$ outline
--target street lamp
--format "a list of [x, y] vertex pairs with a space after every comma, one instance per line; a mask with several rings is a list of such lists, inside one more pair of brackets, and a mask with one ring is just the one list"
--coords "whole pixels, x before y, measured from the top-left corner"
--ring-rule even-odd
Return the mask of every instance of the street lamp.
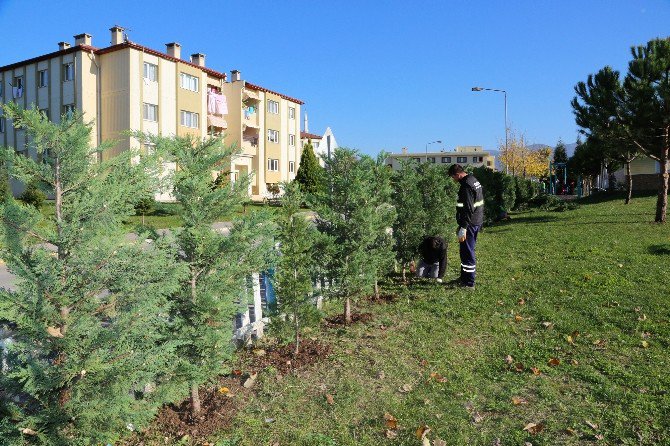
[[440, 143], [441, 145], [442, 141], [441, 140], [437, 140], [432, 142], [426, 143], [426, 154], [425, 159], [426, 157], [426, 162], [427, 164], [428, 152], [428, 145], [436, 143]]
[[[508, 147], [508, 136], [507, 113], [507, 93], [505, 90], [480, 87], [472, 87], [472, 92], [487, 91], [502, 92], [504, 95], [504, 108], [505, 130], [505, 153], [507, 153]], [[507, 175], [509, 172], [507, 162], [505, 165]]]

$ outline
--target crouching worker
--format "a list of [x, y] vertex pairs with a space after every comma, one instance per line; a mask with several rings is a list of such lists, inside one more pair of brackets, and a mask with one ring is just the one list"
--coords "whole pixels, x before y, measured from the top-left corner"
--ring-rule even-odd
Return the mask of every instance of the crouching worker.
[[438, 236], [426, 236], [423, 240], [419, 247], [419, 251], [422, 257], [417, 269], [416, 270], [416, 276], [426, 278], [434, 278], [441, 283], [445, 272], [447, 260], [447, 246], [444, 240]]

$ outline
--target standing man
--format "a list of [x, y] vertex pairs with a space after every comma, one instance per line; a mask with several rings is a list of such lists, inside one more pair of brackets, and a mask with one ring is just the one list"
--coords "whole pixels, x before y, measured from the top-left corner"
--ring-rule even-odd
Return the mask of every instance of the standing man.
[[450, 165], [448, 173], [451, 178], [460, 184], [456, 212], [456, 219], [459, 226], [457, 232], [461, 262], [461, 270], [460, 279], [455, 282], [458, 286], [468, 290], [475, 290], [476, 259], [475, 254], [475, 246], [478, 233], [483, 223], [484, 199], [483, 190], [480, 183], [474, 176], [467, 174], [459, 164]]

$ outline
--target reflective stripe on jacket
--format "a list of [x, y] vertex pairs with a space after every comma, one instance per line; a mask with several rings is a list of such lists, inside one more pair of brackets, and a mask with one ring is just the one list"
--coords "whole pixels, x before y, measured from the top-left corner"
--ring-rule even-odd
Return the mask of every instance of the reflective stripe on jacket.
[[466, 228], [470, 225], [482, 225], [484, 213], [484, 196], [482, 187], [478, 180], [473, 175], [467, 175], [459, 181], [460, 187], [458, 194], [458, 200], [456, 204], [456, 219], [459, 227]]

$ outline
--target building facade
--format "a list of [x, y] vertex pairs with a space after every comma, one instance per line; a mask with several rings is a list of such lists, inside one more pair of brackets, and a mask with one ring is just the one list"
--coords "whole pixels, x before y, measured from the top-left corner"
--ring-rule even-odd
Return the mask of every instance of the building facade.
[[[649, 190], [658, 190], [660, 182], [660, 176], [661, 166], [659, 162], [644, 155], [640, 155], [634, 160], [630, 164], [631, 173], [634, 191]], [[615, 179], [618, 184], [622, 185], [626, 185], [626, 173], [623, 167], [613, 173]]]
[[405, 147], [400, 154], [390, 154], [385, 163], [395, 170], [400, 168], [401, 162], [411, 160], [418, 163], [423, 163], [427, 162], [446, 165], [453, 164], [459, 164], [465, 166], [481, 167], [483, 166], [495, 170], [495, 157], [488, 152], [483, 150], [482, 146], [457, 146], [454, 151], [424, 152], [409, 152]]
[[303, 147], [309, 141], [311, 141], [314, 152], [319, 163], [324, 168], [324, 157], [330, 156], [339, 146], [330, 127], [327, 127], [323, 135], [314, 134], [309, 132], [309, 126], [307, 113], [304, 114], [304, 130], [300, 133], [301, 147]]
[[[229, 82], [227, 74], [205, 67], [205, 54], [193, 53], [188, 61], [181, 59], [181, 46], [175, 42], [167, 44], [165, 52], [160, 52], [129, 41], [120, 26], [110, 28], [111, 45], [103, 48], [94, 48], [90, 34], [75, 35], [74, 47], [65, 42], [59, 43], [58, 51], [20, 62], [0, 67], [0, 98], [1, 102], [14, 101], [26, 108], [34, 106], [45, 113], [54, 122], [59, 122], [62, 115], [78, 110], [82, 112], [85, 120], [93, 122], [91, 145], [98, 146], [104, 141], [115, 141], [115, 146], [100, 155], [102, 161], [132, 148], [140, 148], [140, 142], [128, 134], [129, 130], [164, 136], [191, 136], [202, 139], [210, 135], [223, 135], [225, 144], [236, 144], [243, 149], [231, 167], [233, 181], [241, 174], [252, 174], [251, 195], [257, 198], [267, 192], [266, 184], [290, 180], [295, 174], [299, 160], [299, 117], [301, 101], [239, 80], [239, 72], [232, 72], [233, 80]], [[0, 115], [0, 144], [12, 147], [33, 157], [23, 131], [14, 129], [10, 121]], [[256, 117], [252, 120], [243, 105], [256, 98]], [[256, 131], [258, 144], [243, 144], [252, 131]], [[258, 137], [269, 129], [274, 130], [272, 140]], [[170, 194], [158, 193], [156, 199], [171, 200]], [[177, 167], [168, 163], [164, 166], [166, 174]], [[265, 104], [266, 100], [272, 105], [269, 112]], [[293, 119], [288, 118], [292, 108]]]

